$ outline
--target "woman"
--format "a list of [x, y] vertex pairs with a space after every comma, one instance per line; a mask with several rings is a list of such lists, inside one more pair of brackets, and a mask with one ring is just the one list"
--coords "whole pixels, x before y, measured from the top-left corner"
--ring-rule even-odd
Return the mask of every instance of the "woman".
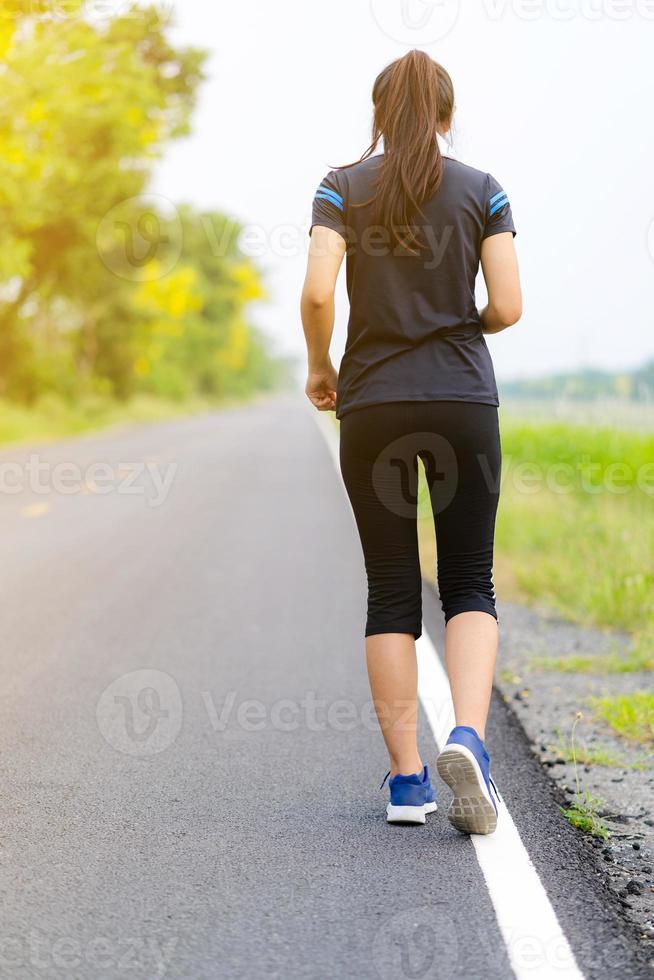
[[[521, 317], [521, 291], [513, 241], [515, 230], [507, 196], [494, 177], [441, 155], [437, 137], [450, 131], [454, 106], [453, 85], [447, 72], [424, 52], [412, 51], [380, 72], [373, 89], [373, 142], [358, 163], [329, 173], [314, 196], [309, 262], [302, 298], [302, 316], [308, 351], [307, 396], [319, 411], [335, 410], [340, 422], [340, 466], [359, 530], [368, 581], [366, 655], [371, 691], [390, 759], [388, 822], [425, 823], [425, 814], [436, 810], [435, 793], [417, 747], [417, 673], [415, 641], [421, 634], [421, 587], [416, 518], [417, 457], [425, 464], [437, 538], [439, 592], [446, 624], [445, 657], [457, 723], [437, 761], [438, 772], [455, 794], [447, 817], [463, 833], [491, 833], [497, 825], [497, 792], [491, 778], [484, 740], [498, 643], [492, 563], [501, 456], [494, 371], [484, 335], [503, 331]], [[347, 343], [338, 376], [329, 358], [337, 275], [346, 252], [350, 314]], [[488, 292], [488, 305], [479, 313], [473, 291], [480, 261]], [[374, 154], [383, 139], [384, 154]]]

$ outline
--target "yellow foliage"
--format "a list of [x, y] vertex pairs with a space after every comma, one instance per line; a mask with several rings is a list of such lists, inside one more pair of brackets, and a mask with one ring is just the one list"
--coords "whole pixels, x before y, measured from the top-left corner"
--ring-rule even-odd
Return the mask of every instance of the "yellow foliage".
[[191, 313], [199, 311], [202, 307], [202, 297], [195, 289], [197, 282], [197, 271], [189, 266], [178, 269], [162, 277], [158, 277], [159, 264], [155, 260], [144, 268], [144, 280], [137, 291], [135, 301], [139, 309], [168, 317], [174, 320], [180, 320]]
[[4, 58], [11, 47], [15, 30], [15, 22], [13, 16], [3, 11], [0, 20], [0, 58]]
[[155, 123], [151, 122], [146, 125], [141, 127], [139, 131], [139, 137], [141, 145], [145, 147], [156, 143], [159, 139], [161, 135], [161, 127]]
[[143, 109], [139, 106], [135, 105], [128, 108], [124, 115], [125, 122], [131, 126], [137, 126], [143, 121], [144, 117]]
[[156, 321], [152, 326], [152, 333], [157, 336], [173, 338], [178, 338], [182, 336], [183, 332], [182, 324], [178, 321], [174, 321], [167, 319], [162, 319]]
[[135, 359], [134, 364], [134, 372], [139, 377], [144, 377], [148, 375], [150, 371], [150, 362], [148, 358], [142, 355]]
[[265, 295], [257, 271], [250, 263], [244, 262], [232, 267], [231, 272], [231, 278], [240, 288], [240, 295], [244, 303], [262, 299]]
[[135, 306], [139, 309], [147, 309], [152, 306], [152, 299], [150, 286], [162, 276], [160, 272], [161, 266], [157, 260], [153, 260], [143, 265], [142, 271], [143, 281], [139, 290], [135, 293], [134, 300]]
[[0, 133], [0, 159], [13, 165], [19, 165], [25, 162], [27, 157], [24, 147], [15, 135]]
[[227, 338], [227, 345], [216, 353], [216, 359], [220, 367], [235, 372], [244, 369], [250, 344], [250, 335], [246, 324], [242, 320], [237, 320], [230, 325]]
[[30, 124], [35, 124], [40, 122], [47, 118], [47, 111], [45, 103], [43, 99], [38, 99], [32, 103], [27, 112], [27, 119]]

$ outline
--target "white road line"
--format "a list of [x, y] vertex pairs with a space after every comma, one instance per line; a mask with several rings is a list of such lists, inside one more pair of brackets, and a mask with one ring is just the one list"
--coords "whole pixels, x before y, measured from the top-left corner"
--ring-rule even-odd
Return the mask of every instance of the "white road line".
[[[567, 980], [584, 980], [571, 949], [549, 900], [542, 882], [532, 862], [506, 805], [500, 804], [497, 831], [489, 836], [470, 835], [493, 904], [512, 968], [518, 980], [551, 980], [555, 977]], [[431, 639], [425, 632], [417, 642], [419, 675], [418, 690], [420, 701], [439, 749], [443, 747], [453, 724], [453, 711], [447, 675]]]
[[[543, 884], [532, 862], [506, 805], [500, 804], [497, 832], [489, 836], [470, 835], [488, 890], [516, 980], [584, 980]], [[424, 633], [416, 643], [419, 673], [418, 690], [420, 701], [438, 748], [442, 748], [454, 723], [454, 715], [447, 675], [431, 639]], [[325, 438], [333, 460], [338, 465], [338, 437], [331, 420], [326, 413], [312, 413]]]

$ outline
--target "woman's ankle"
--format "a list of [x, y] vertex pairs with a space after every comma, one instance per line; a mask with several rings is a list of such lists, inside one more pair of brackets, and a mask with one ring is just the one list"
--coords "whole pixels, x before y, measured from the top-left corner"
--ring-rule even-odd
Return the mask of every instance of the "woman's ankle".
[[407, 776], [417, 774], [422, 774], [424, 767], [419, 755], [411, 757], [403, 757], [397, 760], [391, 759], [389, 764], [390, 768], [390, 779], [399, 774]]

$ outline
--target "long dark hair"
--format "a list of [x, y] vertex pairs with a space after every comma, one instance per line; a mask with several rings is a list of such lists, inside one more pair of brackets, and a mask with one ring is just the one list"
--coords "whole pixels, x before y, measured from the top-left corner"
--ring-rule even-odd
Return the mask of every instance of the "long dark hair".
[[435, 195], [442, 181], [443, 161], [437, 138], [438, 131], [449, 125], [454, 109], [454, 92], [451, 78], [444, 68], [423, 51], [412, 50], [383, 69], [375, 80], [372, 96], [374, 111], [371, 144], [361, 157], [362, 161], [373, 155], [383, 137], [384, 155], [376, 182], [374, 201], [374, 222], [390, 231], [395, 244], [415, 255], [421, 247], [421, 237], [415, 223], [421, 212], [421, 205]]

